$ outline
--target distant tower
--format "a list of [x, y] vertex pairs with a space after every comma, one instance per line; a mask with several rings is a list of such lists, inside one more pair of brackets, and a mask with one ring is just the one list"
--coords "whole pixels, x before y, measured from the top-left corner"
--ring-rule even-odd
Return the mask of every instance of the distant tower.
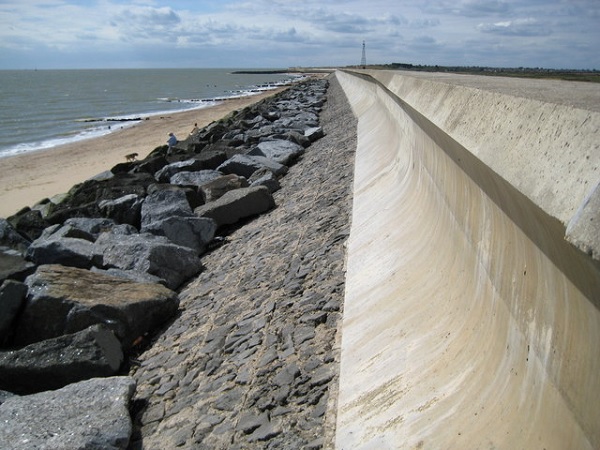
[[363, 39], [362, 48], [362, 52], [361, 65], [364, 70], [366, 67], [366, 53], [365, 42]]

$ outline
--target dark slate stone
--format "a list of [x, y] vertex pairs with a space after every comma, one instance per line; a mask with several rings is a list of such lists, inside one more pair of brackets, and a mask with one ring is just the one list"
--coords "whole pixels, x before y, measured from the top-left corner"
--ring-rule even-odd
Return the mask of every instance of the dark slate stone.
[[204, 169], [202, 162], [196, 159], [190, 159], [182, 161], [176, 162], [167, 165], [155, 173], [155, 179], [160, 182], [169, 182], [170, 178], [175, 174], [181, 172], [195, 172]]
[[238, 154], [231, 157], [216, 169], [225, 174], [233, 174], [248, 178], [257, 170], [263, 167], [263, 165], [257, 161], [245, 155]]
[[58, 389], [72, 383], [92, 378], [112, 376], [118, 371], [123, 361], [123, 354], [120, 342], [115, 336], [113, 332], [104, 325], [95, 325], [77, 333], [64, 335], [32, 344], [17, 350], [0, 352], [0, 388], [20, 395]]
[[131, 270], [148, 273], [164, 279], [170, 289], [176, 289], [185, 281], [200, 272], [202, 266], [197, 254], [194, 250], [174, 244], [165, 237], [146, 233], [135, 235], [121, 236], [110, 233], [103, 233], [96, 242], [98, 252], [102, 254], [104, 264], [107, 268], [113, 267], [125, 270]]
[[227, 159], [226, 152], [221, 150], [204, 150], [194, 158], [201, 163], [201, 170], [214, 170]]
[[193, 216], [189, 217], [183, 217], [174, 216], [161, 220], [155, 221], [143, 227], [143, 231], [151, 233], [155, 235], [164, 236], [172, 242], [177, 245], [189, 248], [200, 254], [204, 252], [208, 244], [214, 237], [217, 226], [214, 220], [209, 218]]
[[199, 189], [195, 186], [183, 186], [175, 185], [167, 183], [155, 183], [157, 184], [150, 185], [147, 190], [147, 194], [150, 195], [155, 193], [159, 191], [167, 190], [176, 191], [183, 191], [185, 194], [189, 204], [192, 209], [196, 208], [204, 203], [202, 196], [199, 192]]
[[30, 243], [30, 241], [26, 239], [16, 231], [16, 230], [5, 218], [0, 218], [0, 246], [10, 248], [18, 251], [23, 255]]
[[312, 127], [305, 130], [304, 131], [304, 135], [311, 141], [309, 142], [314, 142], [324, 136], [324, 132], [322, 128], [323, 127]]
[[275, 206], [273, 198], [271, 194], [267, 188], [263, 186], [242, 188], [225, 193], [222, 197], [215, 201], [197, 208], [195, 212], [198, 216], [212, 218], [216, 222], [218, 226], [233, 224], [244, 218], [260, 214], [269, 210]]
[[86, 270], [56, 265], [45, 265], [39, 267], [35, 273], [27, 278], [25, 284], [29, 287], [25, 307], [16, 327], [14, 344], [20, 346], [82, 330], [94, 324], [103, 323], [113, 330], [127, 349], [136, 338], [149, 331], [154, 330], [177, 311], [178, 305], [177, 294], [161, 285], [136, 283], [117, 277], [96, 273]]
[[227, 192], [231, 190], [238, 189], [244, 187], [248, 187], [248, 181], [242, 176], [234, 174], [228, 174], [230, 175], [225, 175], [205, 184], [200, 189], [205, 203], [217, 200], [219, 198]]
[[140, 173], [145, 173], [149, 174], [153, 176], [156, 172], [160, 170], [164, 167], [170, 163], [164, 155], [158, 155], [153, 157], [149, 157], [143, 160], [136, 164], [134, 171]]
[[271, 141], [265, 141], [260, 143], [247, 154], [252, 155], [263, 156], [283, 165], [288, 166], [304, 152], [304, 148], [302, 146], [286, 140], [275, 140]]
[[129, 403], [135, 391], [135, 381], [129, 377], [113, 377], [109, 378], [97, 378], [72, 384], [58, 390], [23, 396], [11, 396], [0, 405], [0, 448], [15, 450], [48, 449], [84, 449], [123, 450], [127, 449], [132, 431], [132, 425], [129, 413]]
[[245, 413], [239, 420], [237, 425], [237, 429], [247, 434], [251, 433], [259, 427], [267, 425], [269, 422], [269, 418], [267, 413], [263, 413], [259, 415], [257, 415], [250, 413]]
[[0, 287], [0, 344], [6, 341], [12, 329], [13, 323], [24, 302], [27, 291], [27, 287], [23, 283], [12, 280], [5, 280]]
[[98, 207], [103, 216], [111, 219], [120, 224], [128, 224], [136, 227], [140, 226], [141, 209], [143, 201], [143, 198], [136, 194], [131, 194], [112, 200], [106, 200], [99, 202]]
[[51, 213], [46, 219], [50, 224], [61, 223], [72, 217], [102, 217], [98, 204], [104, 200], [114, 200], [130, 194], [135, 194], [141, 197], [146, 196], [146, 189], [150, 184], [155, 183], [154, 177], [147, 173], [118, 173], [113, 178], [106, 180], [89, 180], [70, 189], [67, 196], [59, 203], [53, 206]]
[[203, 171], [191, 172], [181, 172], [176, 174], [172, 176], [170, 182], [175, 185], [190, 186], [195, 186], [200, 187], [204, 184], [209, 182], [223, 175], [224, 174], [220, 172], [215, 170], [201, 170]]
[[183, 217], [192, 216], [192, 210], [187, 199], [185, 192], [181, 190], [159, 190], [147, 196], [142, 206], [141, 213], [141, 231], [145, 231], [153, 222], [161, 221], [173, 217]]
[[18, 251], [4, 247], [0, 247], [0, 283], [7, 279], [12, 279], [22, 281], [35, 270], [35, 264], [26, 260]]
[[277, 177], [273, 173], [273, 172], [265, 168], [255, 171], [248, 181], [252, 187], [259, 186], [264, 186], [268, 188], [269, 192], [273, 193], [281, 188], [280, 184]]
[[26, 210], [18, 213], [12, 216], [7, 219], [12, 226], [20, 235], [24, 236], [27, 240], [32, 241], [40, 237], [44, 229], [50, 225], [42, 216], [41, 212], [37, 210], [26, 209]]
[[84, 239], [64, 237], [56, 237], [52, 236], [45, 239], [44, 238], [36, 239], [30, 246], [27, 251], [26, 258], [37, 265], [48, 264], [60, 264], [66, 266], [84, 268], [89, 268], [95, 265], [102, 265], [102, 255], [97, 253], [94, 243]]

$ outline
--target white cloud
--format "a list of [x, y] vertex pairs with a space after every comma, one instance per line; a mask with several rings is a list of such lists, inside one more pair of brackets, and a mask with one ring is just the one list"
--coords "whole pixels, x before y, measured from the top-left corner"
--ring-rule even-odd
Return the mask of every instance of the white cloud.
[[492, 23], [483, 23], [478, 25], [477, 29], [483, 32], [502, 35], [515, 36], [546, 36], [552, 34], [551, 29], [534, 18], [521, 18], [523, 19], [518, 19], [503, 21]]
[[0, 4], [0, 68], [47, 64], [81, 67], [115, 66], [178, 67], [189, 65], [232, 67], [249, 60], [254, 67], [301, 65], [357, 64], [360, 60], [362, 40], [367, 40], [367, 61], [374, 63], [400, 62], [447, 65], [522, 65], [600, 68], [598, 19], [600, 15], [600, 0], [432, 0], [425, 2], [418, 0], [333, 0], [326, 2], [319, 0], [203, 0], [100, 0], [93, 2], [74, 0], [3, 0]]

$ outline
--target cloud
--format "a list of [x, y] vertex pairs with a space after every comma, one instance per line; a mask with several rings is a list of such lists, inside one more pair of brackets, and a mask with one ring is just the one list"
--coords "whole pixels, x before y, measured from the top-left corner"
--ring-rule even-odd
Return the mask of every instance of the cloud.
[[142, 67], [242, 67], [280, 67], [284, 65], [336, 65], [356, 64], [360, 61], [362, 40], [366, 41], [368, 63], [407, 62], [418, 64], [461, 65], [524, 65], [572, 67], [600, 67], [599, 32], [600, 0], [405, 0], [393, 2], [389, 0], [305, 0], [301, 2], [286, 0], [105, 0], [0, 0], [0, 68], [38, 66], [47, 61], [49, 65], [71, 67]]
[[477, 28], [481, 32], [507, 36], [547, 36], [553, 33], [550, 28], [533, 18], [522, 18], [524, 19], [519, 19], [489, 23], [483, 23], [478, 25]]

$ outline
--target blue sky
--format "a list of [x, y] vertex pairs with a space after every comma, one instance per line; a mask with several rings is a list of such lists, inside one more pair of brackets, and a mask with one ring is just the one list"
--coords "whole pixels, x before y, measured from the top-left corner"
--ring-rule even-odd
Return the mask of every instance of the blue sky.
[[362, 0], [181, 0], [177, 1], [121, 0], [77, 1], [71, 0], [0, 0], [0, 69], [197, 67], [252, 68], [307, 66], [342, 66], [360, 63], [362, 42], [366, 41], [368, 63], [402, 62], [415, 64], [600, 69], [600, 0]]

